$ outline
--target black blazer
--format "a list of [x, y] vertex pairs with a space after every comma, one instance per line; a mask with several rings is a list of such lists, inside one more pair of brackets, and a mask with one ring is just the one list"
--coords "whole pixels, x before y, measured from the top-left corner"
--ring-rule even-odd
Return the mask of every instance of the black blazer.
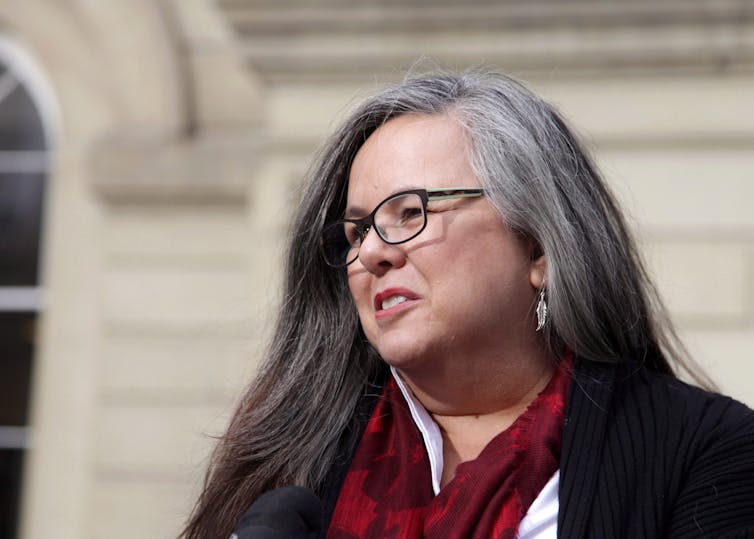
[[[558, 538], [615, 538], [706, 537], [713, 538], [754, 537], [754, 412], [733, 399], [699, 389], [665, 375], [656, 374], [634, 364], [612, 364], [578, 361], [571, 386], [565, 420], [560, 468]], [[379, 396], [379, 387], [373, 387], [361, 401], [354, 417], [353, 426], [344, 434], [338, 458], [318, 493], [323, 501], [326, 524], [330, 520], [355, 449]]]

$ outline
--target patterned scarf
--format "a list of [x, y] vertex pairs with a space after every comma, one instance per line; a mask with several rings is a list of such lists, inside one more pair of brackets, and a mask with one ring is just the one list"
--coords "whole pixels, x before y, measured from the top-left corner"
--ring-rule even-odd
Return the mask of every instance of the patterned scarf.
[[573, 360], [571, 353], [566, 353], [555, 374], [546, 387], [512, 425], [492, 439], [476, 459], [460, 464], [453, 479], [435, 496], [433, 491], [429, 460], [420, 434], [412, 418], [407, 404], [394, 379], [390, 378], [366, 427], [341, 490], [328, 532], [327, 539], [375, 538], [484, 539], [493, 538], [516, 538], [519, 524], [533, 501], [559, 467], [563, 422]]

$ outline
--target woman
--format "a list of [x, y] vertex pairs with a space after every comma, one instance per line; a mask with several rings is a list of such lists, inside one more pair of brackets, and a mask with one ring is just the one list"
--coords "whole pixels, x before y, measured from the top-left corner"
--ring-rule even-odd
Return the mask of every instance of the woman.
[[[244, 519], [282, 530], [317, 528], [329, 537], [555, 537], [694, 537], [754, 533], [754, 414], [742, 404], [677, 381], [677, 369], [692, 372], [642, 264], [618, 207], [580, 143], [553, 108], [516, 82], [502, 75], [474, 71], [412, 79], [382, 92], [358, 108], [323, 148], [305, 189], [289, 242], [284, 299], [270, 351], [214, 454], [203, 491], [185, 533], [185, 537], [228, 537], [250, 503], [258, 501]], [[312, 488], [323, 505], [300, 518], [269, 497], [306, 495], [300, 491], [274, 490], [291, 484]]]

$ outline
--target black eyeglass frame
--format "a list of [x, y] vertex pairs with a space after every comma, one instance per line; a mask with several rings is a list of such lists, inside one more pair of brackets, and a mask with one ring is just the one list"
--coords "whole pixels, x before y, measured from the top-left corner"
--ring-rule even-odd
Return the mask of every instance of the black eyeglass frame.
[[[359, 219], [347, 218], [340, 219], [325, 226], [320, 236], [320, 250], [326, 265], [336, 268], [340, 268], [348, 266], [358, 258], [359, 249], [352, 259], [340, 264], [332, 264], [328, 259], [325, 247], [327, 232], [335, 229], [346, 223], [351, 223], [357, 226], [361, 236], [360, 244], [365, 239], [368, 232], [374, 228], [379, 238], [387, 244], [394, 245], [405, 243], [417, 237], [427, 227], [427, 204], [431, 201], [459, 198], [472, 198], [486, 195], [484, 189], [480, 188], [431, 188], [427, 189], [415, 189], [402, 191], [394, 193], [380, 202], [369, 215]], [[411, 194], [418, 195], [422, 203], [423, 224], [416, 232], [407, 238], [396, 241], [387, 240], [375, 225], [374, 217], [382, 206], [396, 198]]]

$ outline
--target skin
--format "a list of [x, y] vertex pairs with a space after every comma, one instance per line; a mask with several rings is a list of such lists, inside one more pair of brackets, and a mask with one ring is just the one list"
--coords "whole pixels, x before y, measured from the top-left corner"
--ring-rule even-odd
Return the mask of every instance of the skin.
[[[387, 245], [371, 230], [364, 240], [357, 260], [348, 267], [348, 283], [366, 336], [387, 362], [395, 368], [442, 429], [444, 444], [443, 485], [451, 480], [459, 463], [476, 458], [489, 441], [512, 423], [547, 384], [556, 367], [536, 332], [533, 308], [544, 278], [546, 261], [527, 240], [508, 228], [486, 197], [430, 202], [427, 227], [418, 237], [400, 245]], [[384, 198], [398, 191], [416, 188], [481, 186], [467, 158], [467, 139], [457, 122], [450, 116], [404, 115], [390, 121], [373, 133], [357, 153], [350, 171], [346, 215], [360, 217], [369, 213]], [[374, 297], [391, 289], [411, 297], [408, 301], [385, 311]]]

